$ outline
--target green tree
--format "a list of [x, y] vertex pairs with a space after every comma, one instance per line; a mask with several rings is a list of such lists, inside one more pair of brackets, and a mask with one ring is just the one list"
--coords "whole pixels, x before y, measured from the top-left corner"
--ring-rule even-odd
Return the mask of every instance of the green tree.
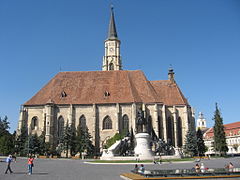
[[20, 155], [23, 156], [27, 154], [26, 143], [28, 139], [27, 137], [28, 137], [27, 129], [26, 127], [22, 127], [21, 130], [20, 136], [19, 134], [15, 139], [15, 152]]
[[197, 139], [195, 131], [191, 129], [189, 129], [187, 133], [185, 142], [184, 151], [185, 153], [191, 155], [189, 156], [194, 156], [198, 154], [197, 143]]
[[93, 156], [94, 154], [94, 146], [91, 139], [92, 139], [92, 137], [90, 133], [89, 132], [87, 127], [83, 128], [79, 126], [78, 125], [76, 136], [76, 152], [79, 152], [81, 154], [82, 152], [86, 152], [87, 154], [87, 156]]
[[33, 134], [35, 135], [30, 135], [28, 138], [28, 153], [30, 154], [35, 154], [33, 155], [38, 154], [40, 153], [40, 144], [39, 139], [37, 135], [38, 134]]
[[44, 155], [47, 154], [48, 149], [47, 148], [47, 144], [45, 142], [45, 132], [43, 131], [41, 135], [38, 137], [39, 145], [39, 153], [40, 155]]
[[0, 117], [0, 137], [5, 135], [10, 133], [9, 132], [8, 130], [10, 129], [9, 123], [10, 124], [8, 121], [8, 117], [6, 116], [3, 118]]
[[12, 135], [9, 131], [10, 128], [7, 116], [6, 116], [3, 118], [0, 117], [0, 154], [5, 155], [6, 155], [10, 154], [14, 152], [14, 135]]
[[221, 116], [220, 109], [219, 111], [218, 106], [216, 102], [216, 109], [214, 113], [214, 117], [213, 119], [215, 123], [214, 124], [214, 148], [216, 152], [220, 154], [220, 156], [226, 155], [227, 150], [228, 152], [228, 147], [226, 142], [226, 138], [224, 129], [223, 120]]
[[0, 154], [5, 155], [12, 154], [14, 151], [14, 139], [13, 134], [12, 136], [9, 132], [8, 134], [6, 134], [0, 137]]
[[70, 125], [67, 123], [64, 130], [63, 139], [63, 148], [66, 152], [66, 157], [69, 157], [69, 152], [70, 150], [70, 155], [73, 155], [75, 148], [74, 149], [75, 145], [75, 131], [72, 125]]
[[110, 138], [106, 141], [106, 148], [108, 148], [114, 144], [115, 142], [124, 138], [124, 135], [117, 133], [112, 137]]
[[198, 152], [200, 156], [204, 156], [204, 154], [206, 151], [207, 150], [203, 139], [203, 134], [201, 130], [200, 129], [199, 127], [196, 134], [197, 140], [197, 146]]

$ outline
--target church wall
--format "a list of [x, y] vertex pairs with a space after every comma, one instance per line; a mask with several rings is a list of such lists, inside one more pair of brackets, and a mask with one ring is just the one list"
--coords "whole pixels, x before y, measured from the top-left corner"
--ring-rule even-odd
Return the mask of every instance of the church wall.
[[120, 121], [119, 126], [120, 124], [120, 130], [122, 130], [122, 124], [123, 126], [122, 122], [123, 124], [123, 119], [122, 119], [125, 114], [128, 116], [129, 120], [129, 133], [130, 131], [133, 123], [135, 123], [135, 117], [133, 117], [132, 112], [132, 104], [121, 104], [120, 107]]
[[[33, 134], [37, 133], [38, 136], [40, 136], [43, 130], [44, 124], [44, 115], [43, 117], [44, 111], [44, 107], [42, 106], [34, 106], [32, 107], [28, 107], [26, 108], [27, 112], [27, 121], [26, 121], [29, 132], [29, 133]], [[37, 117], [38, 121], [37, 120], [37, 125], [34, 129], [32, 126], [32, 119], [33, 117]]]
[[186, 136], [188, 130], [189, 130], [190, 127], [191, 129], [193, 124], [192, 120], [193, 122], [192, 115], [192, 109], [186, 106], [179, 106], [178, 108], [177, 106], [179, 117], [181, 117], [182, 123], [182, 139], [183, 137], [182, 141], [184, 142], [182, 142], [184, 145]]
[[[94, 144], [98, 141], [101, 148], [103, 142], [108, 138], [114, 136], [116, 133], [121, 132], [122, 124], [123, 124], [122, 119], [123, 115], [127, 115], [129, 119], [129, 132], [132, 126], [135, 133], [135, 125], [136, 116], [134, 112], [138, 108], [142, 107], [140, 104], [133, 106], [133, 104], [103, 104], [99, 105], [96, 105], [98, 113], [96, 115], [92, 105], [74, 105], [73, 118], [76, 129], [79, 124], [79, 119], [83, 114], [86, 119], [86, 124], [89, 130], [89, 133], [92, 135]], [[45, 126], [44, 121], [45, 123], [46, 110], [44, 106], [33, 106], [29, 107], [25, 107], [27, 114], [27, 122], [28, 128], [32, 134], [37, 133], [38, 136], [40, 136]], [[162, 104], [147, 104], [145, 106], [146, 116], [147, 119], [150, 115], [152, 119], [152, 126], [157, 136], [164, 136], [164, 127], [163, 123], [164, 119], [163, 106]], [[191, 128], [193, 121], [192, 108], [185, 106], [176, 106], [176, 118], [180, 117], [182, 121], [182, 144], [184, 144], [186, 134], [189, 128]], [[64, 119], [65, 126], [69, 118], [70, 110], [70, 105], [54, 105], [54, 119], [51, 134], [56, 138], [57, 128], [57, 120], [61, 115]], [[103, 129], [103, 120], [107, 115], [111, 117], [112, 123], [112, 129]], [[173, 106], [166, 106], [165, 114], [166, 118], [166, 123], [169, 116], [173, 118], [175, 110]], [[35, 115], [38, 119], [38, 124], [37, 128], [32, 129], [31, 124], [32, 119]], [[99, 138], [95, 135], [96, 131], [96, 119], [100, 120], [99, 121]], [[166, 137], [162, 138], [166, 141]], [[160, 118], [160, 123], [158, 122]], [[97, 116], [95, 119], [95, 115]]]
[[157, 104], [147, 104], [146, 107], [146, 113], [145, 117], [148, 121], [150, 118], [149, 118], [151, 115], [151, 123], [152, 127], [157, 135], [158, 130], [157, 127], [158, 129], [157, 123], [158, 119], [157, 110]]
[[[102, 145], [103, 141], [104, 141], [108, 138], [113, 136], [119, 131], [118, 127], [119, 127], [118, 117], [116, 104], [106, 104], [102, 105], [97, 105], [98, 109], [99, 126], [100, 138], [100, 148]], [[112, 124], [112, 129], [103, 129], [103, 121], [106, 116], [109, 116], [111, 118]]]
[[67, 122], [69, 119], [68, 120], [69, 110], [69, 106], [59, 106], [61, 105], [55, 107], [55, 111], [56, 119], [58, 119], [61, 115], [64, 119], [64, 126], [65, 126]]
[[[184, 110], [184, 106], [176, 106], [177, 115], [176, 118], [177, 122], [176, 126], [177, 130], [176, 134], [177, 136], [177, 145], [182, 146], [184, 144], [185, 140], [186, 133], [186, 129], [188, 129], [188, 126], [185, 115], [186, 115]], [[179, 137], [178, 133], [181, 133], [179, 132], [177, 131], [181, 131], [181, 132], [182, 137]], [[177, 124], [179, 123], [179, 119], [180, 117], [180, 123], [182, 124]], [[180, 129], [178, 128], [181, 127]]]
[[80, 121], [80, 118], [83, 114], [85, 116], [86, 120], [86, 125], [92, 137], [94, 137], [95, 127], [95, 122], [93, 109], [92, 105], [77, 105], [73, 106], [75, 107], [75, 124], [76, 130], [78, 126]]
[[157, 105], [157, 113], [158, 117], [157, 118], [157, 122], [156, 127], [157, 125], [157, 129], [156, 133], [159, 138], [164, 139], [163, 137], [164, 137], [163, 123], [164, 119], [164, 115], [162, 111], [163, 105]]

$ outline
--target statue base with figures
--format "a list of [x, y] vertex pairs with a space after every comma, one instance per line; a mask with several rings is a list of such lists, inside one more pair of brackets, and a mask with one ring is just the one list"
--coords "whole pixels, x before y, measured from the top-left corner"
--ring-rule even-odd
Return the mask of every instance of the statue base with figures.
[[154, 157], [153, 153], [150, 147], [150, 135], [147, 133], [139, 133], [135, 135], [136, 141], [136, 146], [134, 150], [134, 152], [136, 159], [141, 160], [152, 160]]

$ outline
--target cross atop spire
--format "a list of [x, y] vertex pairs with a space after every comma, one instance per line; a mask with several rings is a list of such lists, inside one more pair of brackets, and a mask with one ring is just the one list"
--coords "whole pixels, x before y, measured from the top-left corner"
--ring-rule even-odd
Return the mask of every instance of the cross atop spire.
[[111, 14], [109, 26], [108, 36], [107, 39], [118, 39], [117, 34], [115, 22], [114, 17], [113, 5], [111, 3]]

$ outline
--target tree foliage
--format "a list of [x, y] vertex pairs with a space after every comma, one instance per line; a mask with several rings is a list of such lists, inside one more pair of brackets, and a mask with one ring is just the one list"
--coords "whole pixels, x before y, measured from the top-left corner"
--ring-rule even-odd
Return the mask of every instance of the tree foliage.
[[114, 144], [115, 142], [124, 138], [124, 135], [117, 133], [112, 137], [110, 138], [106, 141], [106, 148], [108, 148]]
[[75, 140], [76, 136], [75, 135], [75, 130], [72, 125], [70, 125], [67, 123], [65, 127], [62, 141], [63, 143], [63, 148], [66, 152], [66, 157], [69, 157], [69, 152], [70, 150], [70, 155], [73, 155], [74, 154]]
[[21, 131], [20, 135], [15, 137], [15, 151], [18, 155], [22, 156], [27, 155], [26, 143], [28, 139], [27, 140], [28, 134], [27, 129], [26, 127], [22, 127], [21, 130]]
[[204, 154], [206, 151], [207, 150], [203, 139], [203, 134], [201, 130], [200, 129], [199, 127], [196, 134], [197, 140], [197, 149], [200, 156], [204, 156]]
[[216, 102], [216, 110], [215, 110], [213, 119], [215, 123], [214, 124], [214, 148], [216, 152], [218, 152], [221, 156], [226, 154], [227, 150], [228, 152], [228, 147], [226, 142], [226, 138], [224, 129], [223, 120], [221, 116], [220, 109], [219, 111], [218, 106]]
[[86, 126], [85, 128], [78, 126], [76, 136], [76, 147], [75, 151], [80, 153], [81, 154], [82, 152], [86, 152], [87, 156], [92, 156], [94, 153], [94, 146], [91, 139], [92, 139], [92, 137], [88, 131], [88, 129]]
[[35, 135], [29, 135], [28, 140], [28, 154], [35, 154], [33, 155], [37, 154], [40, 154], [41, 151], [40, 146], [40, 142], [38, 137], [37, 134], [33, 134]]
[[10, 129], [10, 128], [7, 116], [6, 116], [3, 118], [0, 117], [0, 137], [5, 135], [10, 133], [9, 132], [8, 130]]
[[198, 154], [197, 144], [197, 140], [196, 133], [194, 130], [190, 129], [189, 129], [187, 133], [185, 142], [184, 151], [185, 153], [191, 155], [189, 156], [194, 156]]
[[7, 116], [6, 116], [3, 118], [0, 117], [0, 155], [7, 155], [13, 153], [14, 153], [14, 135], [12, 135], [9, 131], [10, 128]]

